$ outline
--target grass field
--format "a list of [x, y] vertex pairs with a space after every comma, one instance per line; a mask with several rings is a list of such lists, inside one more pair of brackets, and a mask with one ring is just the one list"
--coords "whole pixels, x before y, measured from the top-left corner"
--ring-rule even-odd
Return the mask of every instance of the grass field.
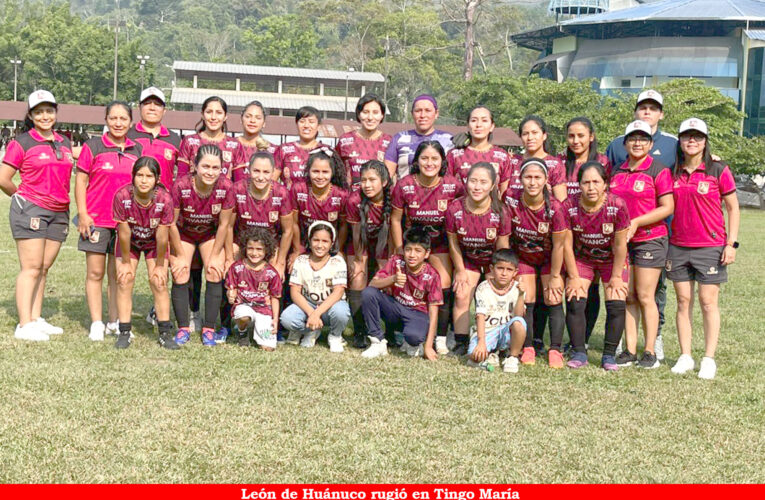
[[[42, 345], [17, 341], [12, 334], [17, 320], [14, 297], [17, 257], [5, 214], [0, 252], [6, 263], [0, 279], [0, 444], [0, 482], [765, 482], [765, 368], [763, 324], [765, 213], [748, 211], [743, 214], [739, 260], [731, 269], [731, 283], [724, 287], [721, 302], [723, 317], [716, 381], [672, 375], [667, 365], [650, 372], [628, 369], [609, 375], [597, 368], [603, 335], [597, 335], [587, 369], [554, 371], [541, 364], [511, 375], [473, 370], [450, 358], [433, 363], [396, 356], [364, 361], [356, 350], [332, 356], [324, 343], [311, 351], [287, 345], [272, 353], [230, 346], [203, 348], [198, 339], [178, 352], [162, 351], [147, 323], [134, 314], [137, 338], [129, 350], [118, 352], [108, 343], [93, 343], [87, 339], [88, 316], [84, 298], [84, 256], [76, 251], [74, 236], [66, 242], [49, 278], [44, 316], [67, 332]], [[674, 294], [670, 293], [665, 343], [669, 367], [678, 354], [674, 323]], [[135, 308], [138, 314], [148, 310], [150, 297], [142, 267]], [[702, 355], [703, 337], [695, 335], [694, 358]], [[8, 214], [8, 197], [2, 197], [0, 213]], [[698, 311], [694, 328], [701, 328]]]

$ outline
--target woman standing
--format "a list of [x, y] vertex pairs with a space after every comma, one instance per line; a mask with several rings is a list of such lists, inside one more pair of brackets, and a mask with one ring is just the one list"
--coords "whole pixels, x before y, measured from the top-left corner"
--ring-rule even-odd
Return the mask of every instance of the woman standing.
[[374, 94], [366, 94], [358, 100], [355, 113], [356, 120], [363, 126], [359, 129], [348, 132], [339, 137], [336, 149], [337, 153], [345, 166], [349, 189], [353, 192], [358, 191], [361, 179], [361, 170], [363, 165], [372, 160], [383, 161], [385, 153], [393, 137], [384, 133], [378, 128], [384, 119], [386, 110], [385, 104], [380, 97]]
[[[53, 264], [68, 233], [69, 198], [70, 180], [73, 162], [71, 144], [68, 139], [54, 132], [57, 115], [57, 105], [54, 97], [49, 91], [39, 90], [29, 95], [25, 124], [27, 131], [8, 143], [0, 172], [0, 188], [11, 197], [10, 220], [11, 233], [16, 243], [21, 268], [16, 281], [16, 302], [19, 320], [14, 337], [24, 340], [43, 341], [49, 340], [49, 335], [63, 333], [62, 329], [49, 324], [41, 316], [47, 272]], [[13, 181], [15, 173], [19, 173], [21, 182], [17, 188]]]
[[[626, 202], [631, 219], [627, 236], [629, 243], [630, 276], [625, 329], [626, 348], [616, 359], [620, 367], [635, 364], [643, 368], [656, 368], [660, 365], [654, 350], [659, 322], [658, 309], [655, 300], [656, 287], [667, 258], [668, 240], [668, 229], [664, 220], [674, 212], [672, 173], [670, 169], [649, 156], [653, 144], [650, 125], [638, 119], [627, 126], [624, 139], [629, 160], [614, 170], [609, 189]], [[645, 351], [639, 362], [636, 355], [639, 324], [641, 319], [645, 329]]]
[[[86, 297], [91, 318], [89, 339], [103, 342], [105, 334], [118, 335], [117, 287], [114, 251], [117, 224], [112, 217], [112, 205], [116, 192], [123, 186], [131, 184], [133, 165], [142, 154], [141, 146], [127, 137], [132, 119], [132, 112], [128, 103], [113, 100], [106, 108], [106, 122], [107, 130], [102, 136], [89, 139], [83, 147], [78, 159], [75, 186], [75, 195], [78, 211], [77, 224], [80, 237], [77, 248], [86, 253]], [[105, 325], [102, 320], [102, 283], [105, 272], [108, 276], [107, 298], [109, 322]]]
[[447, 209], [451, 202], [462, 195], [464, 191], [462, 184], [458, 179], [447, 174], [447, 166], [444, 149], [438, 141], [427, 140], [420, 143], [415, 153], [411, 173], [396, 184], [392, 194], [391, 237], [396, 253], [402, 254], [404, 243], [403, 239], [404, 219], [407, 229], [415, 225], [424, 227], [431, 237], [430, 255], [428, 261], [440, 275], [444, 303], [439, 306], [436, 345], [436, 353], [447, 354], [446, 337], [452, 304], [452, 274], [453, 266], [449, 254], [445, 223]]
[[249, 175], [248, 170], [253, 154], [262, 151], [267, 152], [273, 156], [275, 154], [277, 147], [262, 137], [262, 130], [264, 127], [267, 115], [267, 111], [263, 105], [258, 101], [253, 101], [246, 105], [241, 114], [241, 119], [243, 131], [243, 135], [237, 138], [241, 146], [240, 165], [235, 165], [232, 174], [232, 178], [234, 182], [244, 179], [249, 179]]
[[[735, 263], [740, 216], [735, 183], [729, 167], [712, 160], [707, 124], [701, 120], [692, 117], [680, 125], [673, 194], [676, 209], [672, 224], [672, 230], [666, 267], [669, 279], [673, 281], [677, 298], [677, 326], [681, 355], [672, 369], [673, 373], [682, 374], [694, 369], [695, 363], [691, 355], [693, 285], [698, 282], [698, 296], [703, 318], [705, 345], [705, 355], [701, 361], [698, 378], [714, 379], [717, 367], [714, 359], [720, 328], [720, 316], [718, 303], [720, 284], [727, 282], [727, 265]], [[728, 229], [727, 233], [721, 207], [723, 203], [728, 216]]]
[[516, 154], [510, 159], [508, 189], [523, 191], [523, 185], [520, 178], [521, 174], [520, 170], [524, 160], [532, 158], [542, 160], [545, 164], [548, 174], [547, 182], [552, 193], [558, 201], [562, 202], [567, 198], [566, 184], [563, 165], [560, 159], [550, 153], [551, 149], [545, 121], [541, 117], [534, 115], [529, 115], [522, 120], [519, 128], [519, 132], [523, 145], [524, 150], [523, 154]]
[[274, 179], [282, 182], [289, 190], [296, 181], [305, 181], [308, 160], [313, 151], [319, 149], [330, 149], [330, 147], [318, 141], [318, 135], [321, 118], [318, 110], [310, 106], [303, 106], [296, 112], [295, 119], [299, 140], [282, 144], [278, 147], [274, 156], [276, 167]]
[[446, 216], [446, 228], [451, 260], [454, 266], [453, 290], [454, 294], [453, 322], [457, 347], [453, 350], [457, 354], [462, 354], [467, 351], [470, 326], [469, 309], [481, 276], [488, 272], [495, 249], [509, 248], [509, 236], [511, 232], [511, 219], [497, 192], [497, 172], [491, 164], [484, 162], [478, 162], [471, 167], [467, 175], [466, 196], [453, 201], [449, 206]]

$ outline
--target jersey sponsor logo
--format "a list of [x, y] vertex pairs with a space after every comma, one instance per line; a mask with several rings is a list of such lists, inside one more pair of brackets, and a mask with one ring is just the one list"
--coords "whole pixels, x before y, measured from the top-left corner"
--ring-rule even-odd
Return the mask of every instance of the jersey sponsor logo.
[[451, 183], [445, 184], [447, 183], [443, 184], [443, 192], [444, 194], [448, 193], [452, 193], [456, 192], [456, 184]]
[[246, 201], [246, 195], [242, 194], [238, 194], [237, 193], [236, 198], [237, 203], [245, 203]]
[[227, 190], [223, 189], [216, 189], [216, 198], [225, 198], [227, 194]]
[[612, 234], [614, 230], [614, 224], [612, 223], [603, 223], [602, 228], [603, 233], [604, 235], [608, 234]]
[[467, 234], [467, 230], [464, 226], [460, 226], [458, 230], [458, 234], [463, 235]]
[[285, 153], [291, 153], [295, 152], [295, 147], [291, 145], [286, 145], [282, 146], [282, 152]]
[[39, 159], [42, 160], [50, 160], [50, 156], [47, 153], [43, 152], [39, 155]]
[[306, 193], [297, 193], [297, 201], [300, 202], [307, 202], [308, 198], [308, 194]]
[[310, 218], [312, 214], [311, 214], [310, 210], [304, 210], [300, 213], [304, 216]]
[[413, 209], [418, 209], [419, 207], [420, 206], [418, 201], [414, 200], [409, 205], [410, 208]]
[[549, 223], [547, 222], [539, 222], [538, 225], [537, 231], [542, 234], [545, 234], [549, 232]]
[[185, 206], [184, 209], [185, 212], [193, 212], [195, 211], [194, 207], [189, 205], [190, 206]]
[[415, 299], [423, 299], [424, 295], [424, 291], [419, 289], [414, 289], [412, 294]]
[[653, 256], [651, 252], [650, 251], [646, 251], [643, 256], [644, 259], [649, 260], [653, 260]]
[[341, 144], [345, 146], [346, 145], [353, 144], [354, 142], [354, 138], [352, 137], [345, 137], [340, 140]]
[[130, 209], [132, 205], [132, 200], [130, 199], [124, 199], [126, 200], [122, 200], [123, 206], [126, 209]]
[[247, 213], [246, 210], [244, 213], [240, 214], [240, 217], [243, 219], [251, 219], [251, 216], [248, 211]]
[[521, 223], [519, 222], [521, 222], [519, 217], [515, 216], [512, 219], [512, 223], [516, 225]]
[[272, 223], [274, 223], [278, 221], [279, 217], [279, 212], [277, 211], [270, 211], [269, 214], [269, 221]]
[[160, 219], [158, 218], [151, 218], [150, 221], [150, 228], [157, 228], [159, 224]]
[[31, 217], [30, 220], [30, 229], [34, 231], [35, 231], [39, 230], [40, 226], [40, 221], [41, 221], [40, 217]]
[[268, 289], [268, 282], [259, 282], [258, 285], [258, 291], [267, 291]]
[[717, 267], [715, 266], [711, 266], [708, 271], [707, 274], [712, 275], [717, 275], [718, 273], [719, 272]]
[[411, 143], [411, 136], [404, 134], [400, 136], [399, 135], [398, 142], [400, 144], [407, 144]]
[[710, 183], [705, 181], [700, 181], [697, 189], [698, 193], [704, 195], [708, 193], [710, 187]]
[[328, 212], [327, 216], [329, 221], [336, 221], [338, 217], [338, 212], [336, 211], [332, 211], [334, 212]]
[[360, 156], [360, 154], [356, 151], [351, 151], [348, 156], [350, 158], [356, 158]]
[[645, 187], [645, 181], [641, 180], [636, 180], [633, 186], [633, 190], [636, 192], [640, 192], [644, 191]]
[[191, 189], [182, 189], [181, 192], [181, 196], [185, 198], [190, 197], [191, 193]]
[[221, 211], [222, 205], [220, 204], [212, 204], [211, 206], [211, 210], [212, 214], [219, 214]]
[[406, 185], [402, 187], [402, 189], [403, 193], [408, 194], [414, 194], [415, 190], [415, 187], [411, 185]]
[[448, 207], [448, 200], [438, 200], [438, 210], [442, 212], [446, 211]]
[[162, 212], [164, 208], [165, 204], [166, 203], [159, 202], [155, 204], [155, 212], [158, 213]]
[[582, 232], [585, 230], [578, 224], [576, 224], [572, 229], [573, 231], [578, 232]]
[[198, 138], [190, 137], [187, 139], [189, 144], [192, 145], [196, 146], [200, 145], [200, 141]]
[[173, 159], [173, 150], [168, 148], [165, 148], [164, 151], [164, 158], [169, 161]]
[[105, 162], [102, 167], [102, 169], [107, 170], [113, 170], [114, 168], [114, 166], [109, 162]]
[[495, 228], [486, 228], [486, 236], [487, 240], [491, 240], [496, 239], [497, 235], [497, 229]]

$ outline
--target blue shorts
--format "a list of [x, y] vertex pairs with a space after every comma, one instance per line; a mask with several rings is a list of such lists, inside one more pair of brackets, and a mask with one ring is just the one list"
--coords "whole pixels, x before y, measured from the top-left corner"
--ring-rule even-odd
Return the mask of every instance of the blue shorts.
[[[511, 338], [511, 327], [514, 322], [519, 322], [525, 330], [527, 326], [524, 318], [516, 315], [507, 323], [486, 331], [486, 346], [488, 353], [497, 349], [504, 350], [509, 347]], [[472, 354], [478, 342], [478, 336], [476, 332], [471, 337], [468, 349], [468, 355]]]

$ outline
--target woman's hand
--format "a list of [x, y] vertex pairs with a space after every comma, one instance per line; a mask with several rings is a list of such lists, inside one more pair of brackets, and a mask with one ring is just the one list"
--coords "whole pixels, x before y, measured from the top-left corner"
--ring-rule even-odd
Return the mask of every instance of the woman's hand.
[[157, 288], [164, 288], [167, 283], [167, 273], [168, 269], [166, 265], [160, 266], [156, 265], [153, 270], [150, 280]]
[[169, 258], [170, 264], [171, 273], [174, 281], [179, 282], [187, 282], [189, 275], [189, 266], [182, 257], [176, 257], [171, 255]]
[[131, 262], [124, 262], [120, 259], [117, 263], [117, 275], [118, 283], [125, 285], [130, 282], [133, 275], [133, 268]]
[[278, 273], [281, 280], [284, 281], [285, 277], [286, 261], [284, 260], [277, 260], [274, 264], [274, 266]]
[[463, 269], [464, 270], [457, 271], [454, 276], [452, 288], [455, 294], [459, 294], [462, 289], [469, 286], [468, 276], [467, 271]]
[[224, 274], [224, 270], [225, 264], [223, 255], [219, 255], [217, 256], [211, 256], [210, 260], [206, 266], [206, 270], [207, 274], [211, 276], [214, 281], [222, 281]]
[[487, 359], [488, 353], [485, 340], [479, 339], [475, 348], [472, 354], [473, 361], [480, 363]]
[[721, 265], [727, 265], [731, 264], [735, 262], [736, 254], [736, 249], [729, 245], [726, 245], [723, 251], [721, 261]]
[[549, 301], [553, 303], [557, 303], [561, 301], [563, 296], [564, 288], [563, 278], [559, 275], [557, 276], [551, 276], [548, 282], [547, 288], [545, 291]]
[[311, 330], [317, 330], [322, 329], [324, 325], [320, 315], [314, 311], [311, 315], [309, 315], [306, 321], [306, 327]]
[[577, 299], [581, 299], [586, 297], [586, 291], [584, 288], [581, 278], [577, 277], [572, 277], [567, 280], [566, 287], [566, 294], [567, 300]]
[[627, 240], [629, 243], [634, 236], [636, 232], [639, 227], [634, 218], [630, 223], [627, 234]]
[[94, 220], [88, 213], [78, 214], [78, 230], [81, 236], [86, 239], [89, 239], [91, 235], [91, 230], [94, 226]]
[[232, 288], [227, 290], [227, 297], [230, 304], [233, 305], [237, 297], [237, 290]]
[[434, 361], [438, 359], [438, 355], [437, 354], [431, 345], [426, 345], [424, 348], [424, 358], [430, 361]]
[[627, 296], [628, 292], [628, 287], [626, 283], [622, 280], [621, 276], [615, 275], [617, 276], [612, 276], [608, 283], [604, 286], [611, 291], [612, 296], [625, 300]]

